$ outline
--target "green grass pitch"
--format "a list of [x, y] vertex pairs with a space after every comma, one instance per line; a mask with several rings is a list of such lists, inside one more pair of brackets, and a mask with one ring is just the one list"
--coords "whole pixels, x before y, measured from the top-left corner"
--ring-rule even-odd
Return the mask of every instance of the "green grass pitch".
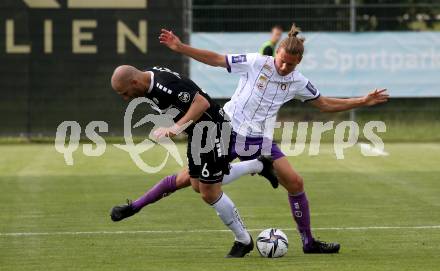
[[[86, 157], [79, 149], [74, 155], [75, 165], [66, 167], [62, 155], [56, 152], [52, 144], [0, 145], [0, 270], [210, 270], [278, 270], [440, 270], [440, 143], [384, 144], [390, 155], [381, 157], [364, 157], [357, 146], [346, 151], [346, 160], [336, 160], [330, 144], [321, 145], [321, 154], [313, 157], [305, 155], [288, 158], [304, 178], [312, 211], [311, 216], [315, 236], [327, 241], [339, 241], [342, 247], [339, 255], [304, 255], [301, 250], [300, 241], [288, 207], [286, 192], [282, 189], [273, 190], [265, 180], [258, 176], [247, 176], [223, 188], [236, 204], [254, 238], [263, 228], [276, 227], [285, 231], [289, 238], [289, 251], [285, 257], [277, 259], [262, 259], [256, 250], [244, 259], [223, 259], [234, 239], [211, 208], [202, 202], [199, 196], [190, 189], [180, 191], [159, 202], [149, 206], [132, 218], [118, 223], [110, 222], [109, 210], [113, 205], [123, 203], [126, 198], [134, 199], [164, 176], [179, 170], [179, 166], [172, 160], [160, 174], [145, 174], [136, 168], [127, 153], [108, 145], [106, 153], [100, 157]], [[151, 164], [160, 162], [165, 155], [160, 146], [144, 155]], [[180, 145], [183, 154], [184, 146]]]

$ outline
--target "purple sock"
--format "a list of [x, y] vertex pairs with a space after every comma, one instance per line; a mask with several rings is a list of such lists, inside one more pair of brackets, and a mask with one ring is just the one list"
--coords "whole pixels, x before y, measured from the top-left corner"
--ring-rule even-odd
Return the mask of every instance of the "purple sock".
[[150, 189], [142, 196], [133, 202], [132, 201], [132, 206], [137, 210], [141, 209], [145, 206], [149, 204], [153, 203], [170, 194], [176, 191], [176, 175], [171, 175], [164, 178]]
[[291, 209], [292, 215], [297, 224], [297, 227], [301, 237], [303, 243], [303, 247], [307, 248], [312, 243], [313, 239], [310, 226], [310, 212], [307, 198], [305, 192], [300, 193], [295, 195], [288, 195], [288, 197]]

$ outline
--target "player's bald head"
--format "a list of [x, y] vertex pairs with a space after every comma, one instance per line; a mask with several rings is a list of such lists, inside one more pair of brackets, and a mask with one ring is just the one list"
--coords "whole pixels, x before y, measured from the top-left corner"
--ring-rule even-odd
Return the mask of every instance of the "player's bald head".
[[132, 66], [128, 65], [122, 65], [117, 67], [114, 71], [112, 76], [111, 81], [112, 88], [126, 100], [133, 98], [140, 97], [144, 96], [147, 89], [148, 89], [150, 82], [150, 78], [148, 73], [142, 72]]
[[114, 71], [111, 79], [111, 83], [112, 87], [115, 91], [120, 92], [125, 89], [130, 88], [132, 82], [140, 71], [134, 67], [129, 65], [122, 65], [117, 67]]

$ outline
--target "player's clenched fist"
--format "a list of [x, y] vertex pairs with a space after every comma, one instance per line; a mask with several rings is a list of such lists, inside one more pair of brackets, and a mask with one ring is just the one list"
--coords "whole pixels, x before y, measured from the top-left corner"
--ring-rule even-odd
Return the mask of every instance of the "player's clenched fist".
[[159, 39], [160, 43], [164, 44], [172, 50], [177, 51], [177, 50], [181, 44], [181, 42], [179, 38], [175, 35], [174, 36], [173, 32], [166, 29], [161, 29], [161, 33], [159, 37]]

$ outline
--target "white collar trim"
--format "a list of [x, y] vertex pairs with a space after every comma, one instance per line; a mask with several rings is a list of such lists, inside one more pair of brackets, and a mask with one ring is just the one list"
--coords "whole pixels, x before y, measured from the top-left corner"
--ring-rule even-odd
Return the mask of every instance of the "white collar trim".
[[148, 93], [149, 93], [151, 92], [153, 87], [154, 87], [154, 73], [150, 71], [148, 71], [151, 75], [150, 81], [150, 85], [148, 89]]

